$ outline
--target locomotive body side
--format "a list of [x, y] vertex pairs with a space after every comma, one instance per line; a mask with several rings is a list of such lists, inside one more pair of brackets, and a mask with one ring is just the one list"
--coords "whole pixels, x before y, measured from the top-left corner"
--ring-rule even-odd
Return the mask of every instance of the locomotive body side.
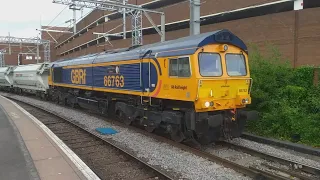
[[[61, 72], [61, 79], [58, 79], [58, 77], [52, 77], [56, 79], [54, 79], [52, 85], [56, 86], [80, 89], [123, 94], [127, 94], [143, 96], [147, 96], [147, 94], [142, 93], [149, 91], [150, 93], [154, 91], [156, 86], [158, 82], [157, 70], [154, 64], [149, 64], [148, 60], [130, 60], [128, 61], [123, 61], [103, 63], [91, 64], [86, 64], [70, 66], [56, 67], [53, 71], [54, 73]], [[151, 88], [149, 88], [149, 66], [150, 68], [151, 76], [150, 78]]]

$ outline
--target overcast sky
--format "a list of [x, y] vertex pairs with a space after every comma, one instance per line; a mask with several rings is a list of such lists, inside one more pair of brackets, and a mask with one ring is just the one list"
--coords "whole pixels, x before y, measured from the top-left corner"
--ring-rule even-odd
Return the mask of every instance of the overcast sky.
[[[22, 37], [35, 37], [40, 33], [36, 29], [40, 28], [40, 18], [41, 20], [41, 24], [44, 26], [48, 25], [66, 6], [64, 5], [52, 3], [52, 0], [0, 0], [2, 1], [6, 1], [1, 3], [0, 18], [0, 36], [7, 36], [9, 31], [11, 36]], [[67, 26], [70, 24], [65, 24], [64, 22], [72, 18], [73, 14], [71, 10], [67, 7], [49, 26]], [[81, 12], [77, 10], [77, 19], [81, 18]], [[85, 15], [92, 10], [84, 9], [83, 15]]]

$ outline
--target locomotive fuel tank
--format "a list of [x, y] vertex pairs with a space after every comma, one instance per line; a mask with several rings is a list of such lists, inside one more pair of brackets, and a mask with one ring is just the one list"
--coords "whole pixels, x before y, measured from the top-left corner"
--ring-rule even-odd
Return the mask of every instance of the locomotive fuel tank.
[[0, 88], [4, 88], [7, 89], [12, 87], [13, 79], [13, 71], [14, 67], [0, 67]]
[[49, 63], [39, 63], [37, 64], [21, 65], [16, 67], [13, 72], [13, 86], [16, 91], [21, 90], [25, 92], [36, 94], [37, 93], [46, 93], [49, 87], [48, 85], [49, 67]]

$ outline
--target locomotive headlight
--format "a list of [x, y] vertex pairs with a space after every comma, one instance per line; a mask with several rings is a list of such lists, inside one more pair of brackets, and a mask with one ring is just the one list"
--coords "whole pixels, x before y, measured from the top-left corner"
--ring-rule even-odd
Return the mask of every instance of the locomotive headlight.
[[242, 104], [248, 104], [249, 103], [249, 99], [247, 97], [246, 99], [242, 99]]
[[212, 101], [206, 101], [204, 104], [205, 109], [206, 108], [209, 108], [210, 106], [213, 107], [214, 106], [214, 102]]
[[205, 107], [207, 107], [207, 109], [210, 105], [210, 103], [209, 102], [205, 102]]
[[219, 50], [220, 52], [224, 52], [228, 50], [228, 45], [227, 44], [223, 44], [219, 46]]

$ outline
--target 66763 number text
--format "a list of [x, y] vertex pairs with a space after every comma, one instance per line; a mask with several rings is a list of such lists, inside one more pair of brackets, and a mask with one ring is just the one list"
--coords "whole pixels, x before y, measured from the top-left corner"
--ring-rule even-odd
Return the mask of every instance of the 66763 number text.
[[104, 76], [104, 86], [111, 87], [124, 87], [124, 78], [121, 74], [120, 76], [118, 75], [110, 75], [108, 76]]

